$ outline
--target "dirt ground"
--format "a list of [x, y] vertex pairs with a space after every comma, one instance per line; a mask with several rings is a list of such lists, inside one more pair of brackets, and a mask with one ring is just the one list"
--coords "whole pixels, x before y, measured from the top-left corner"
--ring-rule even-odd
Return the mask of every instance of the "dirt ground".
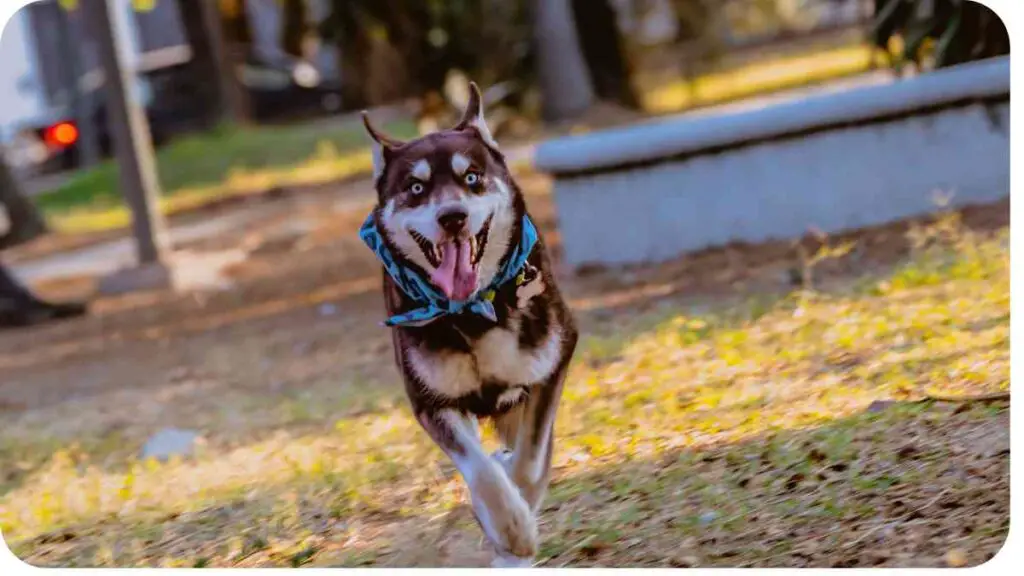
[[[266, 200], [280, 209], [254, 227], [183, 248], [198, 250], [244, 246], [253, 256], [230, 272], [236, 287], [225, 292], [202, 294], [149, 293], [94, 299], [89, 317], [30, 330], [0, 332], [0, 417], [8, 431], [0, 455], [0, 497], [22, 487], [53, 462], [54, 454], [71, 444], [97, 467], [119, 470], [151, 433], [166, 426], [202, 430], [205, 450], [226, 455], [258, 442], [272, 442], [283, 430], [290, 438], [330, 430], [333, 422], [393, 408], [402, 414], [403, 400], [387, 331], [381, 328], [380, 270], [355, 233], [369, 207], [355, 182], [301, 194], [278, 194]], [[585, 336], [596, 342], [666, 310], [684, 310], [690, 314], [751, 299], [782, 297], [799, 285], [800, 253], [792, 242], [734, 245], [693, 254], [662, 265], [610, 270], [558, 271]], [[762, 565], [929, 565], [958, 563], [946, 540], [940, 549], [923, 549], [910, 527], [900, 552], [876, 558], [863, 545], [892, 526], [854, 536], [825, 555], [815, 544], [821, 535], [797, 531], [786, 536], [800, 544], [752, 556], [654, 553], [619, 529], [616, 545], [605, 535], [582, 537], [564, 549], [547, 551], [547, 565]], [[363, 542], [377, 534], [392, 544], [375, 552], [365, 562], [384, 565], [475, 565], [482, 554], [465, 507], [455, 507], [439, 520], [432, 519], [422, 541], [398, 545], [397, 527], [413, 528], [384, 514], [370, 515], [360, 529]], [[825, 290], [864, 275], [884, 273], [908, 255], [907, 222], [828, 239], [831, 244], [854, 238], [857, 246], [849, 255], [814, 266], [814, 287]], [[15, 548], [37, 565], [150, 564], [151, 554], [126, 555], [115, 540], [110, 558], [94, 552], [97, 540], [75, 535], [63, 540], [59, 532], [23, 531]], [[972, 418], [973, 410], [941, 422], [945, 437], [959, 447], [982, 441], [984, 454], [996, 453], [995, 471], [1008, 461], [1007, 409]], [[532, 213], [558, 261], [559, 241], [548, 181], [539, 175], [521, 177]], [[942, 508], [951, 515], [983, 511], [997, 519], [1006, 509], [1007, 479], [992, 471], [984, 472], [990, 497]], [[194, 565], [288, 565], [289, 561], [251, 555], [230, 563], [217, 552], [193, 553], [203, 546], [169, 545], [166, 531], [157, 542]], [[351, 534], [306, 555], [303, 548], [284, 555], [295, 564], [344, 565], [355, 562], [348, 549], [360, 546]], [[1008, 202], [963, 210], [963, 223], [972, 230], [993, 231], [1009, 225]], [[901, 495], [891, 518], [925, 522], [929, 506], [942, 506], [947, 493]], [[714, 530], [682, 547], [712, 551], [727, 541], [751, 548], [757, 522], [725, 539]], [[96, 280], [81, 278], [37, 287], [45, 296], [61, 298], [92, 294]], [[184, 534], [217, 510], [176, 515], [166, 521]], [[986, 540], [982, 551], [968, 551], [971, 564], [991, 556], [998, 547]], [[710, 448], [695, 455], [706, 466], [716, 466], [717, 452]], [[899, 423], [906, 435], [923, 434], [919, 420]], [[824, 241], [810, 233], [801, 243], [812, 254]], [[360, 382], [358, 390], [346, 390], [341, 382]], [[89, 540], [89, 555], [74, 547]], [[575, 503], [586, 495], [562, 495]]]

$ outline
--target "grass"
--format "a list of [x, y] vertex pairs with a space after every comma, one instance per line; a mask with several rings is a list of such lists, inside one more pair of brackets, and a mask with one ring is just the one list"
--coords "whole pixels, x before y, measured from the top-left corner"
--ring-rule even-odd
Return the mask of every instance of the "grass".
[[671, 113], [702, 106], [717, 104], [780, 90], [796, 88], [865, 72], [871, 67], [872, 51], [868, 46], [850, 45], [802, 54], [749, 63], [725, 70], [704, 74], [691, 79], [683, 78], [648, 91], [642, 98], [644, 107], [648, 112], [656, 114]]
[[[210, 200], [265, 191], [274, 187], [322, 183], [367, 173], [371, 166], [371, 156], [361, 122], [352, 120], [344, 122], [335, 121], [286, 126], [238, 127], [226, 126], [204, 134], [183, 137], [156, 151], [157, 169], [163, 193], [160, 202], [163, 212], [170, 214], [205, 204]], [[94, 168], [78, 173], [63, 185], [36, 198], [37, 203], [57, 230], [68, 233], [95, 231], [127, 226], [131, 215], [121, 201], [116, 163], [107, 161]], [[384, 129], [400, 138], [415, 135], [415, 126], [409, 121], [385, 123]]]
[[[543, 547], [538, 561], [547, 566], [837, 566], [979, 564], [1001, 547], [1008, 527], [1008, 404], [944, 404], [920, 400], [928, 393], [967, 394], [1009, 389], [1009, 233], [977, 237], [950, 218], [914, 232], [915, 255], [889, 275], [845, 284], [829, 291], [798, 291], [769, 303], [759, 298], [693, 315], [675, 307], [649, 317], [622, 310], [614, 333], [589, 336], [582, 344], [567, 382], [557, 425], [556, 476], [541, 516]], [[165, 463], [138, 461], [117, 438], [98, 437], [62, 444], [25, 428], [0, 431], [0, 470], [10, 471], [0, 490], [0, 529], [16, 554], [34, 564], [53, 566], [401, 566], [469, 562], [480, 536], [465, 505], [466, 495], [452, 467], [416, 426], [394, 383], [365, 380], [340, 369], [328, 392], [233, 400], [211, 396], [209, 411], [231, 410], [266, 432], [248, 440], [222, 441], [232, 426], [213, 417], [204, 428], [208, 440], [193, 458]]]

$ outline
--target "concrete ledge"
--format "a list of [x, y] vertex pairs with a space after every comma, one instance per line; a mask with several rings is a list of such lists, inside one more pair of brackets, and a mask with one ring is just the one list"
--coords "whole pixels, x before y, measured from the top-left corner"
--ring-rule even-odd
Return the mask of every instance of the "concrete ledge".
[[118, 295], [133, 292], [175, 289], [175, 283], [171, 268], [162, 262], [145, 264], [130, 268], [120, 269], [99, 279], [97, 290], [102, 295]]
[[695, 118], [659, 119], [630, 126], [552, 140], [542, 144], [536, 149], [535, 165], [537, 169], [556, 175], [601, 171], [637, 163], [648, 163], [711, 149], [827, 128], [833, 126], [874, 120], [974, 100], [1008, 98], [1010, 86], [1009, 57], [1002, 57], [938, 71], [885, 85], [867, 87], [839, 93], [821, 95], [751, 111]]
[[656, 262], [676, 257], [682, 253], [736, 241], [756, 242], [800, 236], [813, 227], [832, 233], [925, 214], [937, 208], [936, 195], [952, 195], [950, 206], [997, 201], [1009, 195], [1009, 62], [1003, 59], [960, 67], [888, 85], [853, 90], [746, 112], [611, 130], [542, 144], [537, 150], [537, 165], [555, 174], [554, 192], [565, 259], [568, 265]]
[[223, 290], [231, 287], [232, 283], [222, 273], [227, 267], [245, 260], [247, 254], [241, 249], [207, 253], [175, 252], [169, 257], [169, 261], [123, 268], [101, 278], [98, 283], [98, 292], [105, 295], [116, 295], [141, 291], [169, 290], [182, 292], [197, 291]]

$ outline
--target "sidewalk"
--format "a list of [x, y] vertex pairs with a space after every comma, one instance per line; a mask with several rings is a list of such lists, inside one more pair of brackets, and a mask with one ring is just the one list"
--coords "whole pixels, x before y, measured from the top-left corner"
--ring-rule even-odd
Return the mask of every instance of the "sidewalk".
[[[67, 251], [12, 265], [9, 269], [19, 281], [29, 285], [39, 282], [77, 276], [104, 276], [120, 269], [134, 265], [136, 261], [134, 238], [129, 236], [75, 250]], [[244, 208], [232, 213], [200, 221], [171, 227], [168, 231], [172, 245], [202, 240], [243, 228], [268, 214], [274, 207], [268, 204], [255, 207]]]

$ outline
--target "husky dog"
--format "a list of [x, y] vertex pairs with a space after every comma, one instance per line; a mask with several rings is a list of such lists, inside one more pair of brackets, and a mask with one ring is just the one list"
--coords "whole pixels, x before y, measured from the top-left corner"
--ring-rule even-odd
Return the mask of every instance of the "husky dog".
[[[539, 546], [536, 519], [549, 482], [553, 447], [553, 427], [566, 373], [578, 339], [575, 324], [555, 282], [544, 243], [528, 214], [524, 200], [484, 119], [479, 89], [471, 82], [469, 102], [457, 126], [404, 143], [375, 130], [364, 111], [365, 128], [374, 141], [374, 178], [378, 201], [359, 233], [385, 267], [383, 289], [395, 356], [416, 420], [454, 463], [470, 490], [473, 514], [496, 552], [493, 566], [530, 566]], [[485, 453], [478, 435], [479, 418], [491, 419], [505, 448], [491, 454]]]

